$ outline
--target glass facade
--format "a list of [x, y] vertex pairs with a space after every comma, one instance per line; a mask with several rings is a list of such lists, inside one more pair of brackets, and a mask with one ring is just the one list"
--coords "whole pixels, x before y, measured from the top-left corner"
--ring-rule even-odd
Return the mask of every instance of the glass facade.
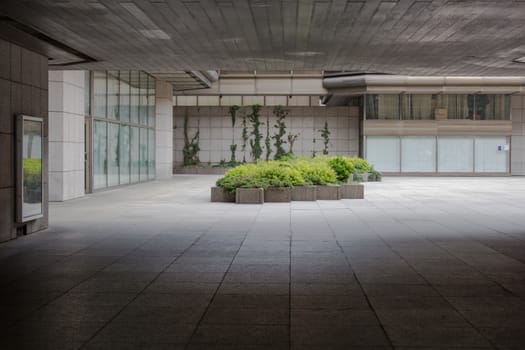
[[144, 72], [128, 71], [96, 71], [91, 73], [93, 104], [91, 110], [93, 121], [93, 189], [98, 189], [154, 179], [155, 175], [155, 79]]
[[366, 96], [366, 119], [393, 120], [418, 120], [451, 119], [488, 120], [510, 120], [510, 95], [482, 94], [372, 94]]
[[503, 136], [404, 136], [366, 136], [366, 159], [373, 164], [377, 170], [386, 172], [445, 173], [507, 173], [509, 169], [509, 152], [506, 151], [506, 147], [509, 143], [509, 139]]

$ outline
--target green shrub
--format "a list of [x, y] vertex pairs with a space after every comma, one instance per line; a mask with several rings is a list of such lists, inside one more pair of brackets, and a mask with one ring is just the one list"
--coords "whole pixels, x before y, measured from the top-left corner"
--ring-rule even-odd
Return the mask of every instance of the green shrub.
[[354, 169], [353, 163], [351, 162], [349, 158], [341, 156], [336, 156], [331, 158], [328, 162], [329, 166], [335, 171], [337, 176], [337, 180], [341, 182], [347, 182], [349, 177], [353, 173]]
[[368, 178], [369, 181], [381, 181], [382, 175], [381, 173], [373, 168], [373, 166], [371, 166], [370, 174]]
[[302, 175], [306, 184], [313, 185], [323, 185], [337, 182], [337, 176], [335, 172], [328, 164], [328, 163], [319, 159], [313, 160], [309, 160], [302, 158], [295, 160], [292, 164]]
[[354, 168], [354, 172], [357, 173], [366, 173], [371, 171], [372, 167], [366, 160], [358, 157], [351, 157], [353, 158], [349, 158], [349, 160], [352, 164]]
[[356, 182], [362, 182], [364, 181], [363, 176], [359, 173], [355, 173], [353, 177], [353, 180]]

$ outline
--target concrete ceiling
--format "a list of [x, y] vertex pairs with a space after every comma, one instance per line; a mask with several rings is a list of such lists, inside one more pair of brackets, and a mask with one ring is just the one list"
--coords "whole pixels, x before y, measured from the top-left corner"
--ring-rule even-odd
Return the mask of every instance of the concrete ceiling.
[[479, 1], [409, 0], [376, 0], [364, 1], [346, 0], [125, 0], [37, 0], [29, 1], [1, 0], [0, 14], [23, 30], [29, 28], [71, 49], [72, 54], [84, 54], [71, 68], [106, 69], [140, 69], [157, 72], [218, 69], [241, 70], [345, 70], [355, 72], [375, 72], [414, 75], [525, 75], [525, 64], [512, 61], [525, 55], [525, 2], [516, 0]]

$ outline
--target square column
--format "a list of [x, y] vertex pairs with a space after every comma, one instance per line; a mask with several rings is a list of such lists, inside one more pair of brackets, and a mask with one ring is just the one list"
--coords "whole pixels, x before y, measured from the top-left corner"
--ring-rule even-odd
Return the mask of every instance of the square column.
[[156, 103], [155, 120], [156, 136], [155, 140], [156, 144], [156, 179], [163, 179], [170, 178], [173, 173], [173, 89], [171, 84], [157, 79], [156, 84]]

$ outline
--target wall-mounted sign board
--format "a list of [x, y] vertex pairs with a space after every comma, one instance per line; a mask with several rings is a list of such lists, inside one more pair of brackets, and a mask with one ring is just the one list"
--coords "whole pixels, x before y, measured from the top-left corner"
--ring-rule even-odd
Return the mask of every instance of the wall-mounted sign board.
[[43, 118], [34, 117], [23, 115], [17, 115], [17, 147], [16, 151], [17, 171], [17, 222], [21, 223], [37, 219], [43, 217], [44, 213], [43, 199], [44, 197], [43, 174], [44, 123]]

